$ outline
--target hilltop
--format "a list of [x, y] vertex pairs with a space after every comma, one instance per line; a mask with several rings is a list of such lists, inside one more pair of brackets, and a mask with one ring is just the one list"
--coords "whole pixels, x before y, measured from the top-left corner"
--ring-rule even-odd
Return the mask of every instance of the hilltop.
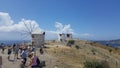
[[[84, 65], [86, 61], [94, 62], [94, 61], [102, 63], [107, 68], [119, 68], [120, 66], [120, 50], [107, 46], [104, 46], [98, 43], [89, 41], [79, 40], [74, 40], [74, 42], [72, 41], [71, 45], [67, 43], [56, 42], [55, 40], [53, 41], [48, 41], [45, 43], [44, 54], [41, 55], [39, 52], [39, 48], [37, 48], [37, 52], [36, 53], [38, 57], [39, 57], [41, 61], [45, 61], [46, 65], [47, 66], [42, 68], [84, 68]], [[0, 54], [3, 58], [3, 63], [2, 68], [19, 68], [19, 66], [20, 60], [14, 61], [11, 62], [7, 60], [7, 50], [5, 50], [5, 54], [1, 54], [0, 52]], [[11, 59], [13, 59], [13, 55], [14, 57], [13, 53]], [[69, 46], [66, 46], [67, 45]]]
[[51, 55], [55, 57], [56, 59], [55, 67], [62, 68], [82, 68], [84, 67], [84, 63], [87, 61], [92, 61], [90, 62], [94, 61], [103, 62], [103, 64], [106, 64], [104, 65], [110, 68], [119, 68], [120, 66], [120, 50], [107, 46], [102, 46], [104, 45], [94, 42], [92, 42], [80, 40], [76, 40], [74, 44], [72, 45], [70, 46], [72, 47], [66, 46], [65, 46], [66, 44], [63, 45], [63, 44], [59, 42], [60, 43], [53, 41], [52, 43], [52, 41], [47, 43], [47, 45], [45, 46], [49, 47], [45, 49], [46, 52]]

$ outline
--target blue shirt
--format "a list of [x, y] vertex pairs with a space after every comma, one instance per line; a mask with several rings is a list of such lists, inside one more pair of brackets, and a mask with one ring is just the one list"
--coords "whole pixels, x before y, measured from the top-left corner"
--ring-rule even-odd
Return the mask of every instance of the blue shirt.
[[22, 58], [26, 58], [27, 56], [27, 52], [23, 50], [21, 54], [22, 56]]

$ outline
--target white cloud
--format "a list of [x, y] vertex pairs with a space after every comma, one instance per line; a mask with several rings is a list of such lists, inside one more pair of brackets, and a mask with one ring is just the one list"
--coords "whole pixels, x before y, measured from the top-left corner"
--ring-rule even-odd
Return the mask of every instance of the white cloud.
[[47, 31], [46, 29], [45, 33], [46, 32], [45, 38], [48, 40], [53, 40], [57, 39], [57, 33], [54, 31]]
[[11, 18], [8, 13], [0, 12], [0, 26], [9, 26], [13, 24], [13, 20]]
[[74, 33], [73, 29], [72, 29], [70, 24], [66, 25], [61, 24], [63, 23], [56, 22], [55, 26], [57, 30], [54, 32], [59, 33], [72, 33], [73, 34]]
[[35, 32], [39, 31], [38, 32], [43, 31], [43, 29], [41, 29], [36, 21], [32, 20], [28, 20], [22, 19], [17, 25], [16, 23], [16, 27], [18, 31], [22, 31], [20, 30], [24, 31]]
[[87, 39], [95, 38], [94, 37], [94, 35], [89, 33], [83, 33], [79, 34], [74, 32], [73, 29], [72, 29], [70, 24], [66, 25], [62, 25], [64, 24], [57, 22], [55, 23], [56, 31], [45, 31], [50, 34], [50, 36], [54, 35], [56, 38], [57, 40], [57, 34], [62, 33], [72, 33], [74, 38]]
[[87, 37], [93, 37], [94, 35], [93, 34], [85, 33], [84, 34], [80, 34], [80, 36]]
[[[44, 30], [42, 29], [41, 29], [35, 20], [31, 20], [21, 19], [22, 20], [17, 23], [14, 22], [11, 18], [9, 14], [4, 12], [0, 12], [0, 32], [3, 34], [0, 34], [0, 37], [3, 38], [2, 36], [4, 36], [4, 38], [9, 39], [13, 39], [17, 38], [17, 40], [19, 36], [19, 40], [21, 38], [20, 34], [24, 33], [25, 35], [27, 33], [28, 35], [28, 32], [39, 31], [37, 30], [42, 31]], [[26, 24], [26, 28], [25, 26]], [[9, 32], [9, 36], [8, 34]]]
[[96, 39], [94, 34], [87, 33], [83, 33], [77, 34], [79, 33], [74, 33], [75, 38], [77, 38], [85, 40], [89, 40]]
[[[11, 18], [8, 13], [0, 12], [0, 32], [14, 32], [14, 31], [20, 32], [24, 30], [24, 31], [32, 31], [37, 29], [38, 30], [39, 29], [39, 30], [43, 30], [41, 28], [39, 28], [39, 26], [36, 21], [33, 20], [25, 20], [25, 19], [22, 19], [20, 22], [17, 23], [14, 23], [14, 21]], [[26, 27], [25, 26], [26, 25]], [[26, 28], [27, 27], [27, 28]]]
[[[0, 12], [0, 32], [4, 33], [5, 34], [0, 34], [0, 37], [3, 38], [3, 36], [7, 38], [5, 35], [9, 34], [8, 33], [12, 35], [7, 35], [11, 37], [7, 37], [13, 39], [12, 36], [13, 34], [14, 36], [13, 37], [15, 38], [21, 35], [18, 35], [18, 32], [24, 32], [22, 33], [31, 31], [36, 32], [40, 32], [38, 33], [43, 32], [43, 29], [40, 28], [38, 23], [34, 20], [32, 20], [20, 19], [22, 20], [17, 23], [14, 22], [11, 18], [9, 14], [4, 12]], [[78, 37], [81, 38], [90, 38], [95, 36], [92, 34], [87, 33], [81, 34], [79, 34], [75, 33], [73, 29], [72, 29], [70, 24], [64, 25], [62, 23], [58, 22], [55, 23], [56, 31], [52, 31], [48, 30], [44, 31], [46, 32], [46, 38], [49, 39], [57, 39], [57, 34], [62, 33], [71, 33], [78, 38]], [[25, 26], [26, 24], [26, 28]]]

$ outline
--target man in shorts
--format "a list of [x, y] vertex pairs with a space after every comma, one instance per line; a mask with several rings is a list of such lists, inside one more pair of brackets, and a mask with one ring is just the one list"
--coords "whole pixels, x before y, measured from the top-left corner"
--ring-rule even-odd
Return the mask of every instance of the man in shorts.
[[10, 60], [10, 56], [12, 52], [12, 49], [9, 45], [8, 50], [8, 60]]
[[17, 44], [14, 48], [14, 60], [18, 59], [18, 58], [19, 46]]

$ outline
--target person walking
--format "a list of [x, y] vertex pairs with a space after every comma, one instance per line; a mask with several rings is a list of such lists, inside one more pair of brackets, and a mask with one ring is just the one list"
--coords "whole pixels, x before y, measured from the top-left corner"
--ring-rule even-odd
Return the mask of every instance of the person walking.
[[22, 61], [24, 66], [25, 66], [27, 59], [27, 55], [26, 48], [24, 46], [22, 49], [21, 57], [23, 61]]
[[14, 53], [15, 51], [14, 56], [14, 60], [19, 59], [18, 57], [19, 47], [17, 44], [14, 48]]
[[10, 45], [8, 48], [8, 60], [10, 60], [10, 56], [12, 52], [12, 49]]

